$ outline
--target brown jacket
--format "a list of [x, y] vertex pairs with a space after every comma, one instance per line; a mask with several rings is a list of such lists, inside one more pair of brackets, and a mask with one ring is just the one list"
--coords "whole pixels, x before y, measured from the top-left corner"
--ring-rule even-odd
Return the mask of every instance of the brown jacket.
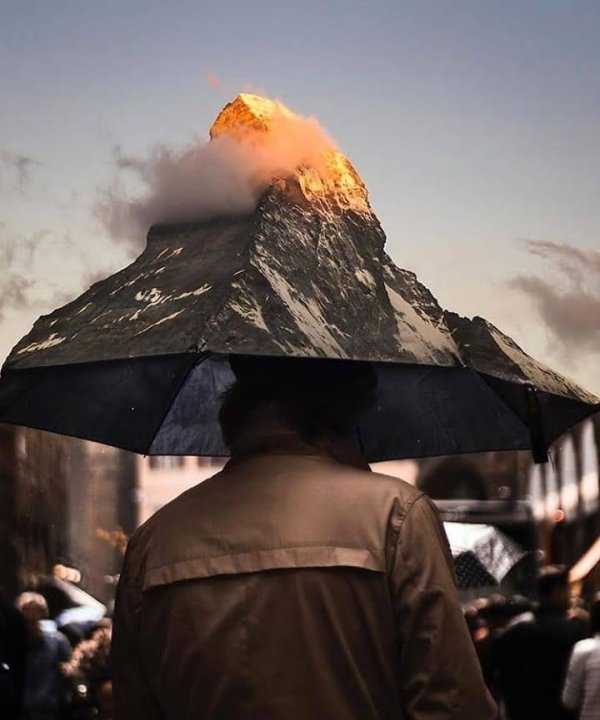
[[288, 438], [231, 461], [223, 472], [188, 491], [161, 510], [136, 532], [129, 544], [117, 597], [113, 647], [116, 720], [285, 720], [375, 720], [405, 718], [412, 720], [493, 720], [497, 712], [483, 683], [478, 661], [459, 606], [446, 539], [431, 500], [402, 481], [346, 465]]

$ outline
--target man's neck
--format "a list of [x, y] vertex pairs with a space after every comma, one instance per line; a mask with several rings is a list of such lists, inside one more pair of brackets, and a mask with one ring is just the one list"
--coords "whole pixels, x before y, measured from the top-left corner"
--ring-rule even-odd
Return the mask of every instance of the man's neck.
[[366, 470], [371, 470], [365, 458], [357, 438], [350, 436], [339, 436], [322, 440], [318, 443], [318, 447], [322, 448], [326, 453], [341, 463], [349, 465]]
[[331, 457], [341, 463], [367, 470], [370, 469], [363, 454], [357, 438], [353, 436], [339, 436], [323, 438], [311, 443], [306, 442], [295, 429], [283, 420], [275, 405], [264, 405], [249, 417], [242, 427], [232, 447], [232, 459], [254, 452], [268, 451], [275, 452], [281, 450], [305, 454], [313, 452]]

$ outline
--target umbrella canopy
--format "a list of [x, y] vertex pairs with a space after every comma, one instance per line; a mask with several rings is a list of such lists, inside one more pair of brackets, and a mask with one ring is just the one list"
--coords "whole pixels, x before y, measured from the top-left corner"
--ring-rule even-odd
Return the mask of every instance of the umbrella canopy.
[[[481, 317], [470, 320], [443, 310], [412, 272], [396, 267], [384, 251], [385, 236], [369, 205], [366, 188], [347, 159], [332, 151], [326, 171], [300, 167], [295, 174], [272, 180], [252, 214], [197, 223], [155, 226], [150, 231], [145, 251], [129, 267], [94, 285], [73, 302], [39, 320], [6, 360], [0, 379], [0, 420], [82, 437], [148, 454], [227, 455], [217, 420], [222, 394], [233, 380], [228, 358], [232, 354], [371, 361], [378, 375], [377, 402], [359, 432], [368, 459], [377, 460], [500, 449], [533, 449], [538, 459], [561, 433], [600, 408], [599, 400], [524, 353], [510, 338]], [[222, 112], [215, 124], [221, 134], [259, 117], [261, 132], [268, 132], [267, 104], [241, 95]]]
[[497, 528], [491, 525], [445, 522], [444, 526], [448, 538], [457, 576], [458, 586], [462, 589], [499, 585], [507, 575], [527, 554], [517, 543]]

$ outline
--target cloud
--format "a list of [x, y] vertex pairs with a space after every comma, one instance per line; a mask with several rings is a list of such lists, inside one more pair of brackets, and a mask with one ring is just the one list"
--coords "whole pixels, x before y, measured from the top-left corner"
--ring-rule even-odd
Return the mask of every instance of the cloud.
[[36, 281], [28, 271], [36, 248], [43, 239], [43, 233], [37, 233], [29, 237], [23, 237], [11, 232], [3, 222], [0, 226], [0, 266], [3, 270], [0, 280], [0, 319], [5, 319], [7, 310], [31, 307], [30, 291]]
[[34, 310], [38, 312], [47, 312], [69, 301], [93, 282], [114, 270], [108, 257], [99, 263], [95, 246], [75, 242], [69, 235], [52, 233], [48, 230], [42, 230], [27, 236], [14, 231], [4, 223], [0, 223], [0, 266], [3, 270], [0, 276], [0, 322], [11, 318], [14, 314], [24, 310]]
[[11, 190], [23, 194], [31, 179], [31, 173], [33, 166], [41, 164], [31, 157], [26, 155], [13, 153], [5, 150], [0, 150], [0, 181], [8, 178], [9, 186]]
[[[585, 250], [563, 243], [541, 240], [522, 240], [530, 253], [548, 261], [568, 276], [570, 280], [577, 284], [585, 283], [590, 279], [595, 285], [600, 293], [599, 279], [600, 275], [600, 252], [591, 250]], [[591, 277], [589, 271], [593, 272]]]
[[252, 212], [265, 189], [274, 178], [289, 176], [299, 165], [309, 165], [318, 169], [324, 167], [324, 154], [336, 147], [315, 119], [293, 115], [279, 105], [269, 121], [269, 132], [251, 128], [235, 135], [219, 134], [208, 142], [197, 141], [183, 148], [174, 149], [160, 143], [142, 155], [129, 155], [116, 147], [114, 156], [115, 177], [110, 187], [104, 190], [95, 208], [96, 214], [113, 237], [139, 248], [152, 224], [159, 222], [201, 221], [217, 217], [235, 216]]
[[551, 267], [551, 277], [542, 277], [538, 274], [521, 274], [510, 280], [510, 285], [526, 295], [534, 302], [539, 314], [550, 334], [554, 345], [564, 356], [573, 360], [582, 353], [600, 353], [600, 252], [578, 248], [567, 244], [541, 240], [525, 240], [521, 242], [530, 253], [542, 259]]

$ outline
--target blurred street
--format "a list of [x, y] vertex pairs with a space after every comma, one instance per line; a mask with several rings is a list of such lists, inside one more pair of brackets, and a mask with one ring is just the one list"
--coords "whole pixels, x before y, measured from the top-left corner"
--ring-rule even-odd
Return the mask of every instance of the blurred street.
[[[225, 461], [219, 458], [177, 457], [142, 457], [105, 446], [18, 427], [0, 427], [0, 467], [1, 477], [0, 527], [11, 549], [0, 557], [0, 583], [3, 593], [3, 630], [24, 653], [30, 645], [23, 630], [19, 641], [19, 619], [13, 603], [24, 591], [41, 594], [48, 609], [40, 614], [41, 638], [62, 637], [69, 650], [48, 666], [47, 672], [59, 671], [60, 718], [111, 718], [109, 646], [114, 595], [127, 538], [135, 528], [175, 496], [218, 471]], [[488, 683], [497, 700], [504, 702], [506, 668], [511, 666], [516, 649], [504, 641], [508, 629], [533, 621], [540, 607], [539, 577], [549, 567], [561, 565], [569, 591], [565, 617], [573, 631], [568, 645], [591, 634], [589, 610], [600, 582], [599, 472], [600, 424], [597, 416], [572, 429], [558, 444], [548, 465], [532, 465], [528, 453], [508, 452], [380, 463], [373, 469], [405, 478], [435, 499], [452, 543], [465, 544], [464, 537], [483, 537], [481, 527], [500, 534], [516, 554], [497, 578], [492, 577], [492, 551], [499, 553], [499, 545], [483, 551], [475, 544], [464, 565], [464, 552], [456, 551], [455, 558], [460, 595], [466, 619]], [[472, 567], [479, 552], [482, 569], [474, 573]], [[503, 564], [500, 555], [493, 562]]]

